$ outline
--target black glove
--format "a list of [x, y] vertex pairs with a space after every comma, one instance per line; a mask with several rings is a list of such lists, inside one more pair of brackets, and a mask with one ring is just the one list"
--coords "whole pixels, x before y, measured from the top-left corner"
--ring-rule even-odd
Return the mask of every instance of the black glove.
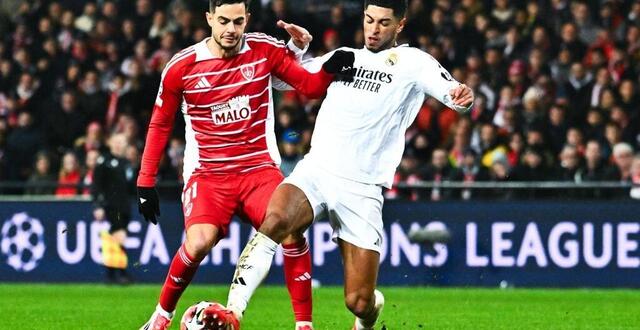
[[353, 52], [349, 51], [338, 50], [333, 53], [333, 55], [323, 64], [323, 68], [325, 72], [336, 75], [335, 81], [336, 80], [353, 82], [354, 70], [353, 65], [354, 67], [355, 56]]
[[139, 213], [142, 214], [146, 221], [157, 224], [156, 216], [160, 216], [159, 202], [159, 198], [157, 190], [153, 187], [137, 187], [138, 197], [138, 205]]

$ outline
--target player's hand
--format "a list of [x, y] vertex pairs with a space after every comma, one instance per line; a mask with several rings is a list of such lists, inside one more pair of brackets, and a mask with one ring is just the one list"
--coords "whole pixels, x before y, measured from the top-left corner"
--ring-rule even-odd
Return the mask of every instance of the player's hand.
[[282, 20], [277, 21], [277, 26], [284, 29], [289, 34], [292, 39], [293, 43], [300, 49], [304, 49], [313, 39], [312, 35], [310, 34], [308, 30], [298, 25], [285, 22]]
[[471, 106], [475, 97], [471, 88], [464, 84], [460, 84], [460, 85], [453, 89], [449, 93], [454, 104], [460, 106], [467, 108]]
[[348, 81], [353, 81], [353, 67], [355, 59], [354, 53], [349, 51], [337, 50], [333, 54], [323, 65], [323, 70], [328, 73], [336, 75], [335, 80]]
[[95, 222], [96, 221], [101, 221], [105, 220], [105, 210], [101, 207], [97, 207], [99, 208], [94, 209], [93, 214]]
[[154, 224], [157, 224], [157, 216], [160, 216], [159, 202], [159, 198], [157, 190], [153, 187], [137, 187], [138, 197], [138, 207], [140, 214], [142, 214], [145, 220]]

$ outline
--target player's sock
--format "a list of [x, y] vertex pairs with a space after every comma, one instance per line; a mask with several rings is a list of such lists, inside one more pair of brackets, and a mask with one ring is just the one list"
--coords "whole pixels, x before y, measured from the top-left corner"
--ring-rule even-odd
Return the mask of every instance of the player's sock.
[[312, 322], [312, 299], [311, 276], [311, 258], [308, 245], [306, 239], [292, 244], [283, 244], [284, 266], [284, 272], [285, 280], [290, 296], [296, 322]]
[[181, 295], [193, 278], [201, 260], [196, 260], [188, 254], [183, 243], [174, 257], [170, 266], [168, 274], [160, 294], [159, 304], [162, 308], [164, 310], [170, 313], [174, 311], [178, 301]]
[[268, 273], [278, 244], [264, 234], [257, 232], [247, 244], [244, 249], [239, 259], [229, 293], [227, 307], [229, 310], [233, 311], [237, 318], [241, 318], [253, 293]]
[[371, 314], [365, 319], [361, 319], [357, 317], [354, 328], [356, 330], [366, 330], [373, 329], [384, 306], [384, 296], [380, 291], [376, 290], [374, 292], [374, 307]]
[[156, 312], [163, 317], [171, 321], [175, 313], [166, 311], [159, 303], [156, 307]]

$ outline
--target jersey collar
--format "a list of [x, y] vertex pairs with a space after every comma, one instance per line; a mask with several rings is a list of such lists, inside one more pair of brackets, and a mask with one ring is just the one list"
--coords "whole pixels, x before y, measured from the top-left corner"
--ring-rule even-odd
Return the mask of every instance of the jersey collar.
[[[207, 45], [208, 40], [212, 37], [208, 37], [203, 40], [195, 44], [194, 46], [196, 57], [196, 62], [218, 58], [212, 54]], [[243, 36], [242, 42], [242, 46], [239, 54], [245, 53], [251, 49]]]
[[[404, 48], [409, 47], [409, 45], [408, 43], [404, 43], [404, 44], [397, 45], [379, 52], [377, 53], [382, 53], [388, 51], [390, 51], [397, 48]], [[363, 49], [371, 53], [375, 53], [371, 51], [370, 51], [365, 45], [363, 48]]]

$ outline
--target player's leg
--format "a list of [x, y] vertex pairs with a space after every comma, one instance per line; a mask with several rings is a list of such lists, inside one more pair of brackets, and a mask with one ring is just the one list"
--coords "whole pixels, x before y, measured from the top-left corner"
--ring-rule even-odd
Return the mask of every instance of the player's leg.
[[193, 278], [201, 261], [210, 251], [219, 236], [219, 228], [211, 224], [194, 224], [187, 228], [185, 241], [180, 247], [171, 262], [167, 276], [161, 290], [158, 304], [154, 313], [146, 324], [140, 330], [164, 330], [168, 328], [175, 313], [175, 309], [179, 299]]
[[366, 184], [335, 177], [326, 179], [333, 188], [335, 198], [329, 204], [329, 219], [334, 229], [333, 237], [337, 239], [343, 260], [345, 283], [344, 287], [345, 303], [347, 307], [356, 317], [354, 329], [373, 329], [384, 303], [384, 299], [381, 293], [375, 290], [378, 272], [383, 235], [382, 209], [383, 201], [381, 186]]
[[[301, 232], [297, 232], [285, 238], [282, 242], [284, 262], [284, 270], [285, 282], [290, 296], [296, 323], [296, 329], [312, 329], [312, 299], [311, 276], [311, 257], [306, 239]], [[243, 180], [242, 212], [257, 230], [264, 222], [267, 209], [273, 193], [284, 179], [282, 173], [276, 168], [265, 168], [265, 169], [248, 173]]]
[[296, 325], [296, 329], [312, 329], [312, 285], [311, 281], [312, 277], [312, 267], [310, 250], [306, 239], [301, 232], [289, 236], [282, 241], [284, 262], [283, 264], [285, 281], [290, 297], [295, 317]]
[[142, 329], [154, 329], [156, 322], [162, 326], [158, 329], [168, 328], [179, 299], [193, 278], [200, 263], [211, 250], [215, 243], [226, 234], [227, 228], [236, 205], [234, 195], [228, 193], [227, 187], [222, 183], [209, 180], [192, 180], [185, 188], [183, 195], [183, 209], [185, 217], [186, 238], [175, 255], [170, 265], [169, 270], [161, 291], [156, 311]]
[[380, 254], [376, 251], [361, 248], [339, 238], [339, 244], [344, 266], [344, 275], [345, 281], [344, 288], [345, 304], [350, 311], [357, 317], [354, 329], [358, 330], [363, 329], [373, 329], [378, 317], [384, 303], [381, 293], [375, 293], [379, 261]]
[[227, 308], [232, 311], [240, 319], [254, 291], [266, 276], [270, 269], [277, 245], [292, 232], [301, 232], [309, 226], [313, 220], [313, 211], [305, 193], [299, 188], [293, 185], [285, 183], [277, 188], [273, 195], [269, 204], [264, 222], [257, 233], [252, 238], [243, 251], [238, 262], [229, 294]]
[[166, 278], [160, 294], [159, 305], [166, 312], [173, 313], [180, 297], [191, 281], [201, 261], [211, 250], [215, 242], [217, 242], [219, 235], [219, 228], [211, 224], [200, 223], [191, 225], [186, 232], [186, 238], [183, 244], [179, 248], [170, 265], [168, 274]]

